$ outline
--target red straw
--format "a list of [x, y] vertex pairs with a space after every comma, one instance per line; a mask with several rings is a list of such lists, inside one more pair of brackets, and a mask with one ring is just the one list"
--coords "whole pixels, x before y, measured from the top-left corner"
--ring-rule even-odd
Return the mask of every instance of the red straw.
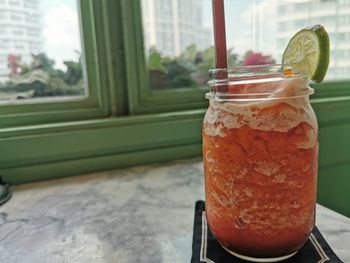
[[224, 4], [224, 0], [212, 0], [213, 15], [214, 27], [215, 49], [216, 57], [216, 68], [227, 68], [227, 50], [226, 45], [225, 24]]

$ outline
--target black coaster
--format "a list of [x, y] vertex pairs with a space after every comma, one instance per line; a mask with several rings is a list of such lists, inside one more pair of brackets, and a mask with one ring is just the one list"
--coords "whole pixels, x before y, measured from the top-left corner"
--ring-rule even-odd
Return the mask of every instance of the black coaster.
[[[246, 263], [249, 262], [235, 257], [222, 248], [220, 244], [214, 238], [207, 224], [205, 213], [205, 205], [204, 201], [197, 201], [195, 209], [194, 230], [192, 248], [192, 256], [191, 263]], [[303, 247], [299, 250], [297, 254], [290, 258], [279, 262], [288, 263], [343, 263], [335, 254], [316, 227], [315, 226], [308, 240]]]

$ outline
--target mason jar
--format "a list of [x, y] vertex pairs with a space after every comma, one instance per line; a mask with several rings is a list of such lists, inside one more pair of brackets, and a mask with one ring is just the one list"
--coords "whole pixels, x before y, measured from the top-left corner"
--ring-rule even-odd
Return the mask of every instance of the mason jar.
[[318, 129], [316, 117], [308, 98], [314, 92], [309, 86], [309, 78], [301, 74], [283, 72], [281, 65], [265, 65], [211, 70], [212, 78], [209, 82], [210, 91], [206, 96], [209, 100], [209, 107], [204, 118], [202, 131], [205, 180], [206, 218], [211, 231], [220, 244], [229, 252], [242, 259], [259, 262], [271, 262], [283, 260], [294, 255], [307, 240], [315, 224], [316, 191], [318, 154]]

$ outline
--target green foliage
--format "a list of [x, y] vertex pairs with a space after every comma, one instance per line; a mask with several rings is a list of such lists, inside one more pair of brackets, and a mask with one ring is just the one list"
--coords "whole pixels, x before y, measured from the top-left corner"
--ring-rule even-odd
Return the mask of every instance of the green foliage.
[[192, 78], [191, 74], [195, 69], [191, 60], [190, 62], [191, 52], [193, 53], [193, 48], [190, 47], [180, 56], [176, 58], [162, 57], [160, 53], [154, 48], [150, 48], [147, 59], [148, 68], [150, 72], [150, 78], [154, 89], [172, 88], [196, 87], [196, 83]]
[[195, 45], [191, 45], [186, 48], [185, 52], [180, 55], [180, 58], [186, 61], [189, 61], [194, 62], [198, 53], [197, 49]]
[[20, 73], [16, 75], [12, 75], [6, 83], [1, 83], [0, 88], [0, 95], [3, 99], [12, 98], [20, 99], [21, 98], [39, 97], [62, 96], [75, 96], [84, 94], [84, 90], [83, 73], [81, 56], [80, 53], [78, 61], [64, 61], [64, 65], [66, 66], [66, 70], [54, 69], [55, 61], [51, 59], [44, 53], [41, 53], [37, 55], [32, 55], [32, 63], [29, 65], [24, 64], [20, 65]]
[[66, 84], [71, 85], [76, 85], [81, 79], [82, 81], [82, 64], [79, 58], [79, 62], [69, 61], [65, 61], [64, 64], [66, 65], [67, 69], [68, 70], [64, 73], [63, 74], [63, 78]]
[[167, 87], [171, 88], [192, 87], [197, 85], [191, 77], [191, 70], [187, 67], [185, 63], [182, 63], [185, 61], [178, 60], [174, 60], [167, 63], [165, 64], [165, 68], [167, 73], [166, 76], [166, 80], [168, 85]]
[[165, 69], [163, 64], [162, 63], [162, 59], [161, 55], [155, 48], [151, 48], [149, 52], [148, 61], [148, 66], [149, 70], [165, 72]]
[[[183, 53], [178, 56], [173, 58], [167, 57], [162, 57], [159, 51], [157, 51], [154, 47], [149, 50], [147, 60], [150, 73], [151, 84], [153, 89], [176, 88], [181, 88], [188, 87], [197, 88], [205, 86], [209, 78], [209, 69], [215, 68], [215, 52], [214, 47], [209, 47], [201, 51], [199, 51], [195, 45], [189, 45]], [[234, 53], [232, 48], [228, 52], [228, 62], [229, 66], [241, 65], [242, 63], [237, 54]]]
[[55, 70], [54, 67], [55, 61], [49, 58], [48, 57], [45, 53], [40, 53], [37, 55], [31, 55], [33, 56], [33, 60], [31, 68], [40, 68], [44, 71], [49, 73], [54, 74]]
[[242, 65], [243, 61], [244, 60], [240, 60], [238, 54], [234, 53], [234, 49], [232, 48], [228, 50], [228, 63], [229, 67], [240, 66]]
[[60, 78], [54, 77], [55, 78], [50, 78], [49, 82], [45, 85], [46, 84], [41, 83], [41, 86], [37, 86], [34, 90], [35, 90], [33, 96], [34, 97], [40, 97], [61, 96], [66, 96], [83, 95], [84, 93], [84, 84], [82, 80], [80, 80], [74, 85], [67, 85], [64, 80]]

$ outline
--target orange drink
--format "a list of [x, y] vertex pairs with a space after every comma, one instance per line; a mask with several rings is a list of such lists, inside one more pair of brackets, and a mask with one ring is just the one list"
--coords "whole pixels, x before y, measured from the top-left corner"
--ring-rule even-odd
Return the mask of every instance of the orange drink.
[[[280, 70], [280, 65], [245, 67], [229, 70], [213, 70], [214, 79], [209, 82], [211, 90], [207, 95], [210, 104], [204, 119], [202, 132], [203, 140], [203, 156], [205, 171], [205, 185], [206, 213], [209, 226], [213, 234], [223, 247], [236, 256], [253, 261], [279, 261], [294, 255], [306, 241], [314, 226], [315, 216], [318, 148], [317, 135], [318, 131], [316, 118], [309, 102], [309, 96], [314, 91], [308, 87], [309, 80], [301, 75], [295, 74], [284, 75]], [[223, 80], [220, 76], [226, 76]]]

